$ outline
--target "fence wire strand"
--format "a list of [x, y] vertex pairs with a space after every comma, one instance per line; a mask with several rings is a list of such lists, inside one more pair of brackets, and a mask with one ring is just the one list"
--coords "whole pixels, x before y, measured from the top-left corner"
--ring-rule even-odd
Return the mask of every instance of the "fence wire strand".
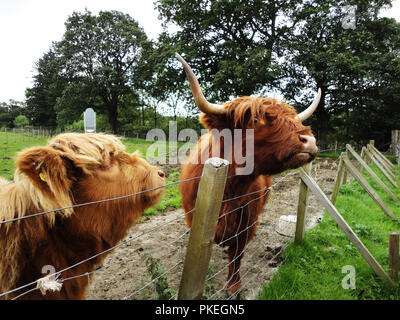
[[[292, 176], [298, 174], [298, 171], [293, 171], [283, 176], [271, 186], [227, 199], [223, 199], [222, 203], [227, 203], [244, 197], [262, 193], [255, 198], [248, 201], [244, 204], [219, 216], [219, 219], [225, 218], [225, 227], [222, 240], [217, 244], [221, 246], [228, 241], [236, 238], [237, 244], [235, 254], [231, 262], [225, 264], [222, 268], [206, 279], [206, 281], [210, 281], [220, 274], [233, 263], [238, 259], [241, 259], [248, 250], [248, 246], [247, 242], [249, 234], [248, 230], [256, 224], [258, 219], [249, 225], [250, 217], [248, 214], [247, 224], [245, 228], [240, 230], [242, 224], [243, 214], [243, 210], [251, 203], [264, 197], [278, 184]], [[146, 190], [123, 196], [102, 200], [79, 204], [62, 208], [51, 210], [17, 218], [1, 221], [0, 224], [8, 223], [28, 218], [78, 207], [123, 199], [170, 186], [189, 181], [199, 179], [202, 177], [194, 177], [192, 178], [166, 184], [162, 186]], [[160, 224], [136, 236], [132, 236], [124, 240], [112, 247], [54, 273], [49, 275], [55, 277], [64, 272], [106, 253], [110, 252], [130, 242], [161, 228], [166, 225], [183, 218], [194, 211], [194, 208], [178, 217]], [[89, 276], [101, 270], [106, 270], [116, 265], [129, 262], [139, 258], [138, 256], [126, 258], [116, 262], [99, 267], [92, 271], [62, 279], [59, 281], [64, 282], [81, 277], [87, 276], [90, 290], [90, 285]], [[240, 209], [240, 220], [235, 234], [229, 238], [225, 239], [227, 216]], [[161, 277], [169, 273], [183, 263], [182, 259], [167, 270], [140, 288], [124, 296], [122, 299], [129, 299], [151, 285]], [[141, 256], [146, 256], [169, 247], [176, 248], [174, 244], [189, 234], [190, 229], [188, 229], [174, 240], [156, 248], [143, 252]], [[37, 283], [38, 279], [32, 282], [6, 292], [0, 293], [0, 297], [19, 291]], [[241, 253], [238, 254], [239, 241], [238, 236], [247, 231], [246, 238], [246, 243]], [[215, 292], [210, 298], [213, 298], [226, 288], [230, 280], [235, 276], [238, 271], [236, 271], [224, 284], [222, 288]], [[15, 300], [39, 288], [35, 287], [30, 289], [12, 299]], [[241, 292], [261, 271], [261, 270], [240, 288]], [[247, 275], [255, 266], [253, 266], [242, 275], [243, 280]], [[280, 251], [268, 261], [271, 261], [287, 247], [282, 247]], [[257, 248], [248, 258], [253, 257], [261, 248]], [[170, 299], [174, 299], [178, 293], [175, 293]], [[169, 253], [167, 252], [161, 257], [163, 258]], [[237, 175], [227, 176], [228, 179]], [[235, 295], [232, 295], [227, 298], [230, 299]], [[269, 253], [268, 251], [263, 258]], [[263, 259], [256, 264], [258, 265]]]
[[[113, 247], [112, 247], [92, 256], [77, 263], [73, 265], [56, 272], [47, 276], [51, 277], [55, 277], [64, 272], [75, 267], [93, 259], [99, 256], [109, 252], [128, 243], [154, 231], [174, 221], [181, 219], [188, 214], [189, 214], [195, 210], [193, 209], [176, 218], [172, 219], [157, 226], [141, 234], [136, 236], [132, 236], [122, 241]], [[9, 291], [0, 294], [0, 297], [4, 296], [11, 293], [15, 292], [32, 285], [36, 283], [39, 279]]]
[[122, 196], [101, 200], [94, 201], [80, 204], [77, 204], [69, 206], [56, 209], [49, 210], [33, 214], [15, 218], [7, 220], [0, 221], [0, 225], [25, 219], [42, 215], [56, 212], [61, 211], [68, 209], [81, 207], [91, 205], [108, 202], [113, 201], [124, 199], [138, 195], [157, 190], [173, 185], [174, 185], [202, 178], [199, 176], [179, 181], [173, 182], [157, 187], [145, 190], [130, 194]]

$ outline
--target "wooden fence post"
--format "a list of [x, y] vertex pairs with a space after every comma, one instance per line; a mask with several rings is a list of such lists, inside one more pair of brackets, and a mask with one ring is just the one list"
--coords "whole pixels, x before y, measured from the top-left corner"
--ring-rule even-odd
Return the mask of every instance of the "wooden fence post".
[[366, 180], [360, 174], [350, 161], [347, 156], [343, 157], [344, 164], [347, 169], [350, 173], [360, 184], [367, 192], [370, 196], [376, 203], [384, 212], [386, 215], [393, 219], [395, 219], [395, 217], [392, 211], [390, 210], [379, 196]]
[[399, 157], [397, 159], [398, 167], [398, 171], [399, 177], [400, 179], [400, 151], [399, 153]]
[[400, 152], [400, 130], [392, 130], [392, 136], [391, 147], [391, 151], [392, 155], [396, 158], [399, 156]]
[[398, 282], [399, 264], [399, 233], [397, 232], [391, 232], [389, 236], [389, 274], [392, 280], [396, 283]]
[[373, 153], [377, 155], [377, 157], [382, 164], [386, 167], [391, 171], [391, 170], [394, 166], [392, 162], [387, 158], [374, 146], [370, 146], [370, 148], [373, 152]]
[[380, 162], [376, 159], [375, 153], [372, 153], [372, 149], [370, 148], [369, 147], [366, 151], [366, 153], [367, 155], [378, 168], [386, 178], [394, 187], [399, 188], [399, 187], [397, 184], [387, 172], [383, 167]]
[[205, 163], [201, 179], [199, 184], [192, 224], [179, 290], [178, 297], [179, 300], [188, 300], [201, 299], [205, 284], [205, 280], [207, 272], [216, 230], [218, 219], [223, 197], [229, 164], [227, 160], [216, 158], [210, 158]]
[[[346, 184], [347, 182], [348, 171], [346, 166], [344, 166], [343, 171], [343, 179], [342, 184]], [[344, 152], [344, 155], [342, 156], [348, 156], [348, 153], [347, 148]]]
[[363, 257], [379, 277], [384, 281], [394, 286], [394, 283], [387, 273], [384, 270], [357, 236], [338, 211], [335, 207], [329, 200], [313, 179], [301, 168], [299, 170], [301, 178], [307, 185], [311, 191], [315, 195], [318, 200], [325, 208], [333, 219], [343, 231], [347, 237], [357, 249]]
[[[392, 199], [393, 200], [397, 202], [399, 200], [393, 193], [383, 182], [375, 173], [364, 161], [348, 143], [346, 146], [347, 149], [354, 158], [360, 163], [361, 167], [365, 169], [385, 191]], [[360, 174], [362, 177], [362, 170], [361, 169]]]
[[342, 179], [344, 167], [343, 161], [343, 157], [345, 153], [342, 153], [340, 157], [340, 158], [337, 175], [335, 182], [334, 188], [332, 193], [331, 200], [332, 203], [335, 204], [339, 191]]
[[[309, 192], [307, 185], [300, 178], [300, 187], [298, 203], [297, 216], [296, 222], [295, 241], [294, 239], [295, 244], [301, 245], [303, 243], [305, 232], [305, 219], [307, 211], [308, 201], [308, 196]], [[309, 163], [303, 166], [305, 172], [310, 175], [311, 173], [312, 163]]]

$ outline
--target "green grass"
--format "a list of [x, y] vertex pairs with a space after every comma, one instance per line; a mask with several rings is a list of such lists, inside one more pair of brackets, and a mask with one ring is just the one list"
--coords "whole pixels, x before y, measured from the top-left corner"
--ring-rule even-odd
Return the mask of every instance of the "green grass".
[[[28, 147], [45, 145], [49, 137], [37, 137], [33, 138], [25, 134], [23, 142], [22, 133], [16, 133], [14, 141], [14, 134], [9, 133], [7, 138], [4, 132], [0, 132], [0, 176], [1, 176], [7, 179], [12, 179], [15, 171], [14, 159], [17, 153]], [[148, 209], [142, 214], [145, 216], [153, 215], [170, 208], [177, 208], [181, 207], [181, 198], [178, 187], [178, 184], [166, 187], [162, 200], [156, 207]], [[126, 147], [126, 151], [130, 153], [139, 150], [144, 158], [146, 156], [146, 152], [148, 149], [154, 142], [136, 138], [126, 138], [121, 140]], [[166, 183], [176, 182], [179, 181], [179, 167], [170, 169], [167, 176]], [[160, 149], [155, 152], [155, 156], [167, 157], [168, 147], [168, 143], [163, 143]], [[178, 143], [178, 146], [182, 145], [184, 143]]]
[[7, 135], [3, 132], [0, 132], [0, 176], [8, 179], [12, 179], [15, 170], [14, 159], [18, 152], [19, 152], [26, 148], [38, 145], [45, 145], [48, 138], [34, 136], [36, 137], [29, 136], [26, 132], [23, 137], [21, 133], [16, 133], [14, 138], [13, 132], [8, 132]]
[[[299, 246], [291, 243], [283, 254], [283, 263], [278, 272], [268, 284], [264, 286], [258, 299], [280, 299], [300, 300], [313, 299], [352, 300], [362, 299], [385, 300], [400, 299], [399, 291], [382, 282], [326, 211], [323, 220], [314, 228], [306, 233], [304, 245]], [[364, 176], [388, 206], [394, 213], [397, 219], [393, 220], [386, 216], [358, 183], [354, 181], [341, 187], [336, 206], [340, 213], [376, 259], [387, 272], [388, 266], [388, 241], [390, 231], [400, 231], [400, 203], [395, 203], [379, 186], [368, 174], [364, 172]], [[342, 280], [348, 273], [342, 273], [342, 268], [347, 265], [354, 266], [356, 273], [356, 289], [343, 289]], [[373, 169], [397, 196], [400, 196], [400, 190], [391, 187], [389, 183], [374, 166]]]
[[326, 152], [318, 153], [318, 157], [325, 158], [335, 158], [335, 159], [340, 157], [341, 153], [342, 152], [336, 151], [338, 152], [332, 151], [328, 151]]

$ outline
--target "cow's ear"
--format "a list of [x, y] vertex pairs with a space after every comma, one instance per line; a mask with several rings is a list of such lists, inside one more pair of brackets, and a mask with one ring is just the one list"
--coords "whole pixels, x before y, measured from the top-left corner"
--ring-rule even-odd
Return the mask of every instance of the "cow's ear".
[[210, 130], [212, 129], [216, 129], [221, 130], [225, 128], [229, 128], [232, 126], [233, 120], [232, 122], [228, 115], [224, 114], [217, 114], [219, 115], [201, 113], [199, 117], [200, 122], [203, 124], [205, 128]]
[[70, 192], [73, 181], [68, 172], [69, 161], [63, 157], [61, 152], [48, 147], [32, 147], [34, 148], [27, 149], [18, 154], [16, 161], [16, 166], [19, 173], [22, 173], [29, 178], [32, 183], [44, 193], [53, 199], [55, 203], [61, 207], [71, 206], [72, 202]]

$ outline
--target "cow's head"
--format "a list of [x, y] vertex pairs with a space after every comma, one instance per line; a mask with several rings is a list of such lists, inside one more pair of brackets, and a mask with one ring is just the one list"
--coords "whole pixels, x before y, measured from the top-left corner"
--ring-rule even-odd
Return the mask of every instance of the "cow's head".
[[[182, 63], [189, 80], [196, 105], [203, 112], [199, 119], [207, 129], [254, 129], [254, 174], [274, 174], [289, 169], [299, 167], [311, 161], [316, 157], [318, 150], [315, 139], [309, 127], [302, 124], [304, 120], [311, 116], [319, 104], [321, 93], [320, 89], [312, 104], [304, 111], [298, 114], [292, 106], [273, 98], [255, 97], [240, 97], [223, 104], [214, 104], [207, 101], [192, 70], [182, 57], [176, 54], [177, 59]], [[244, 154], [246, 139], [245, 130], [243, 130], [241, 146]]]
[[[35, 206], [43, 211], [72, 206], [78, 204], [99, 201], [99, 203], [80, 207], [66, 209], [57, 213], [64, 217], [77, 216], [80, 220], [81, 226], [86, 224], [85, 228], [99, 229], [114, 226], [119, 223], [130, 223], [145, 209], [155, 204], [160, 200], [163, 191], [160, 187], [165, 184], [164, 173], [156, 167], [151, 165], [136, 152], [132, 154], [125, 152], [125, 148], [117, 138], [111, 135], [101, 134], [89, 134], [68, 133], [57, 136], [49, 141], [47, 146], [35, 147], [25, 150], [18, 155], [16, 162], [18, 168], [16, 177], [22, 183], [28, 186], [32, 191], [31, 199], [35, 202]], [[155, 188], [155, 190], [134, 196], [125, 196]], [[123, 197], [120, 199], [102, 203], [101, 200]], [[54, 214], [49, 216], [54, 222]], [[21, 177], [17, 173], [23, 173]]]

